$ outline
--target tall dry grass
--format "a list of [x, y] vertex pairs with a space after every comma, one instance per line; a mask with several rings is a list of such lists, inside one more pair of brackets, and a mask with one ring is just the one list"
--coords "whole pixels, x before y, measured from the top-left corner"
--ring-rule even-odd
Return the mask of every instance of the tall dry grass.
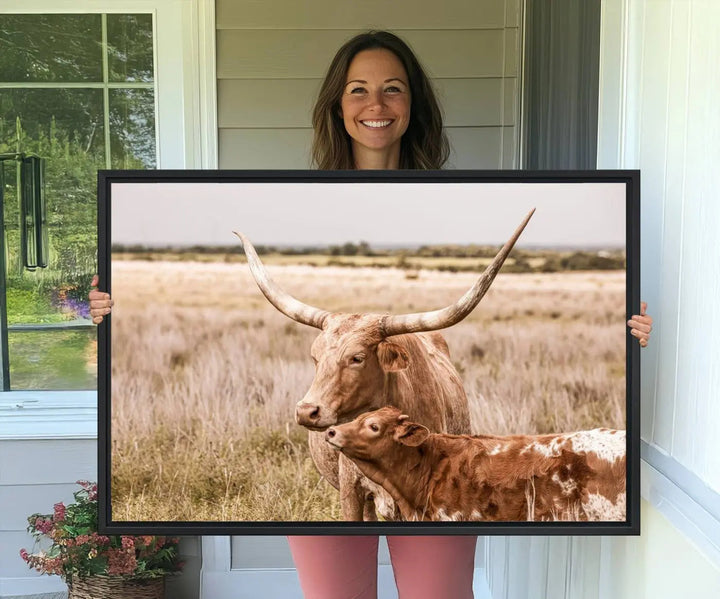
[[[318, 331], [293, 322], [276, 311], [260, 293], [244, 264], [117, 261], [113, 262], [112, 378], [112, 503], [114, 520], [216, 521], [339, 520], [338, 493], [318, 475], [307, 450], [307, 432], [293, 421], [294, 406], [308, 388], [314, 373], [308, 350]], [[499, 275], [488, 295], [466, 320], [444, 332], [470, 401], [474, 433], [543, 433], [605, 426], [625, 428], [625, 378], [624, 272], [533, 275]], [[476, 275], [422, 271], [417, 279], [407, 279], [401, 270], [288, 267], [273, 267], [272, 276], [293, 295], [309, 303], [337, 311], [405, 312], [436, 308], [455, 300], [474, 282]]]

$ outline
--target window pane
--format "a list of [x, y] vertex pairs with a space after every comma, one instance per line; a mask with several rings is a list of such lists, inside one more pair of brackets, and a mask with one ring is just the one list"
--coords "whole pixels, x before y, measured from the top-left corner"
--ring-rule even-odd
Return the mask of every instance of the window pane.
[[45, 177], [49, 247], [48, 268], [30, 271], [23, 268], [20, 249], [19, 205], [15, 181], [16, 161], [4, 161], [5, 199], [4, 204], [8, 305], [10, 380], [12, 389], [45, 389], [94, 388], [96, 374], [85, 372], [83, 352], [95, 334], [94, 328], [82, 331], [49, 330], [40, 332], [12, 331], [19, 324], [54, 324], [87, 318], [87, 295], [92, 275], [97, 271], [96, 198], [96, 171], [104, 166], [103, 103], [101, 90], [51, 89], [3, 90], [0, 106], [0, 153], [18, 150], [39, 155], [46, 160]]
[[152, 15], [147, 14], [121, 15], [111, 14], [107, 16], [107, 30], [109, 69], [109, 81], [153, 82], [153, 46]]
[[154, 96], [153, 89], [111, 89], [110, 94], [110, 130], [111, 136], [112, 168], [121, 169], [155, 168], [156, 160]]
[[[104, 137], [103, 94], [101, 89], [0, 89], [0, 153], [17, 150], [35, 152], [41, 156], [46, 156], [50, 153], [64, 155], [65, 151], [60, 146], [71, 145], [73, 152], [79, 153], [84, 159], [104, 157]], [[19, 117], [21, 130], [19, 149], [17, 122]]]
[[0, 81], [9, 82], [102, 82], [101, 14], [74, 15], [70, 14], [19, 14], [15, 15], [1, 14], [0, 22]]
[[[16, 181], [17, 162], [12, 158], [2, 162], [4, 200], [3, 204], [6, 271], [10, 381], [11, 389], [79, 389], [96, 387], [95, 347], [96, 327], [90, 324], [87, 298], [93, 274], [97, 272], [97, 169], [106, 168], [106, 154], [110, 155], [113, 168], [155, 168], [156, 160], [154, 89], [108, 89], [109, 104], [104, 103], [102, 42], [102, 14], [86, 15], [0, 15], [0, 80], [17, 84], [37, 82], [98, 84], [96, 89], [58, 88], [35, 89], [18, 87], [0, 89], [0, 153], [35, 154], [45, 159], [45, 192], [49, 246], [48, 267], [29, 270], [23, 267], [20, 243], [20, 205]], [[153, 83], [153, 45], [152, 18], [150, 14], [107, 16], [109, 78], [114, 82]], [[104, 124], [110, 122], [109, 133]]]
[[51, 330], [39, 332], [9, 332], [10, 369], [10, 378], [13, 389], [54, 390], [91, 389], [96, 387], [97, 359], [96, 327], [92, 326], [85, 330], [75, 331]]

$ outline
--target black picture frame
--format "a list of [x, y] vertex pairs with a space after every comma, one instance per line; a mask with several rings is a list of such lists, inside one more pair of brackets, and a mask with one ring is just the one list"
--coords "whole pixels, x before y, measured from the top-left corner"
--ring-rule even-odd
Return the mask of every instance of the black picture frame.
[[[447, 203], [452, 185], [506, 185], [512, 188], [546, 190], [551, 186], [594, 185], [605, 186], [624, 197], [624, 249], [626, 254], [625, 283], [625, 321], [640, 308], [640, 172], [636, 170], [564, 171], [196, 171], [188, 170], [124, 171], [107, 170], [98, 173], [98, 220], [100, 288], [112, 292], [112, 248], [116, 241], [112, 235], [119, 186], [153, 185], [158, 195], [163, 194], [163, 185], [185, 185], [226, 195], [233, 185], [252, 186], [258, 184], [269, 184], [283, 190], [306, 189], [302, 186], [335, 184], [354, 186], [361, 184], [377, 185], [396, 194], [410, 184], [427, 186], [440, 204]], [[627, 512], [625, 521], [608, 522], [549, 521], [545, 522], [382, 522], [302, 521], [226, 521], [122, 520], [113, 518], [112, 501], [112, 399], [111, 395], [112, 321], [111, 315], [98, 328], [99, 367], [98, 380], [98, 444], [99, 530], [106, 534], [160, 534], [173, 535], [380, 534], [424, 535], [429, 534], [498, 535], [639, 535], [640, 528], [640, 349], [636, 339], [625, 331], [625, 407], [627, 438]], [[577, 195], [577, 210], [581, 218], [593, 219], [592, 212], [586, 213], [582, 194]], [[148, 217], [141, 213], [135, 215], [138, 227], [148, 225]], [[345, 209], [349, 220], [360, 207], [349, 205]], [[228, 229], [242, 229], [243, 223], [228, 222]], [[514, 226], [498, 232], [500, 237], [509, 236]], [[282, 207], [273, 206], [268, 213], [277, 215]], [[519, 211], [515, 225], [525, 213]], [[241, 244], [237, 242], [238, 253], [242, 255]], [[251, 238], [257, 245], [265, 241]], [[259, 301], [264, 299], [256, 288]], [[536, 206], [542, 211], [542, 200]]]

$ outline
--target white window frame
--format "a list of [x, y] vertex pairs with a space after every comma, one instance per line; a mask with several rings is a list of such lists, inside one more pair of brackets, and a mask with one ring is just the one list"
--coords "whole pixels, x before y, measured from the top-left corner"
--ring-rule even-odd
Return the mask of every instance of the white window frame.
[[[215, 45], [215, 1], [209, 0], [4, 0], [0, 9], [0, 14], [151, 13], [153, 19], [154, 68], [156, 115], [157, 169], [217, 169], [217, 119]], [[0, 439], [16, 439], [97, 438], [97, 394], [95, 390], [77, 391], [18, 391], [0, 392]]]

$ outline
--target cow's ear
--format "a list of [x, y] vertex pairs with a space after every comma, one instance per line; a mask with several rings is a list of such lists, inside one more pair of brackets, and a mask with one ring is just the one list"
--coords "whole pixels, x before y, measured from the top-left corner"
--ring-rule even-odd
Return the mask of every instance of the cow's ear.
[[381, 341], [378, 346], [377, 353], [379, 362], [384, 370], [390, 372], [402, 370], [408, 367], [409, 363], [409, 357], [405, 349], [399, 345], [388, 341]]
[[398, 425], [393, 436], [394, 440], [408, 446], [418, 446], [424, 442], [430, 436], [430, 431], [425, 426], [415, 423], [410, 423], [404, 422]]

